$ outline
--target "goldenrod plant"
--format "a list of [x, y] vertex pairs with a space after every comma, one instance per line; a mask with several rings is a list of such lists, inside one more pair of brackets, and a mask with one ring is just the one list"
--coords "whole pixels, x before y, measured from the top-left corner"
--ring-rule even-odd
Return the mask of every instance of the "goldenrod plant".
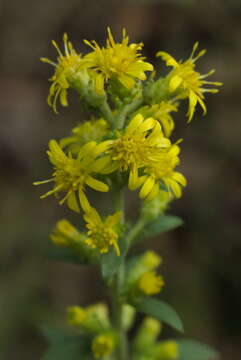
[[[148, 238], [170, 230], [182, 224], [182, 220], [166, 213], [172, 201], [180, 198], [187, 183], [185, 176], [177, 169], [180, 163], [181, 139], [172, 140], [175, 123], [173, 117], [182, 101], [188, 100], [187, 121], [191, 122], [198, 104], [206, 114], [205, 93], [209, 92], [216, 93], [221, 83], [205, 80], [214, 70], [202, 76], [196, 69], [196, 61], [205, 54], [204, 50], [198, 51], [198, 42], [194, 46], [188, 60], [178, 61], [162, 50], [156, 54], [165, 63], [170, 69], [166, 76], [158, 77], [153, 65], [142, 56], [143, 43], [129, 43], [129, 38], [124, 29], [121, 42], [116, 42], [108, 27], [106, 45], [102, 47], [94, 41], [83, 40], [87, 47], [87, 54], [80, 54], [75, 50], [67, 35], [63, 35], [63, 51], [56, 43], [52, 42], [57, 51], [57, 60], [40, 59], [54, 67], [48, 99], [48, 103], [56, 114], [60, 106], [68, 106], [68, 92], [73, 91], [92, 115], [89, 120], [79, 123], [62, 140], [50, 139], [47, 154], [53, 168], [50, 179], [33, 183], [37, 185], [47, 183], [52, 187], [40, 197], [54, 195], [60, 205], [67, 206], [71, 212], [77, 212], [85, 225], [73, 226], [69, 220], [63, 219], [57, 222], [50, 236], [52, 244], [51, 255], [56, 259], [81, 264], [98, 266], [109, 293], [109, 304], [99, 303], [84, 307], [79, 304], [69, 305], [66, 315], [66, 330], [44, 330], [51, 344], [43, 359], [50, 360], [102, 359], [107, 360], [210, 360], [216, 357], [216, 352], [206, 345], [179, 337], [161, 341], [160, 334], [169, 325], [178, 332], [183, 332], [183, 325], [175, 310], [158, 296], [166, 282], [160, 272], [162, 258], [151, 249], [137, 255], [132, 250], [135, 245]], [[140, 209], [135, 224], [126, 219], [124, 192], [126, 188], [139, 194]], [[108, 193], [112, 200], [112, 207], [109, 214], [102, 214], [90, 200], [89, 191]], [[137, 313], [142, 313], [142, 323], [138, 326], [136, 320]]]

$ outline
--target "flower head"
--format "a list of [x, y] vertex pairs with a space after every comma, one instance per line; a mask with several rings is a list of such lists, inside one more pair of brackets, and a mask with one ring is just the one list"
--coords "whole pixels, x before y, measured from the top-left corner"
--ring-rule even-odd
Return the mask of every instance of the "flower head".
[[85, 239], [86, 244], [93, 248], [99, 249], [100, 253], [105, 253], [109, 251], [110, 246], [113, 246], [117, 254], [120, 255], [120, 250], [118, 244], [118, 236], [119, 238], [118, 229], [118, 225], [120, 224], [121, 212], [117, 212], [109, 216], [103, 220], [95, 209], [91, 208], [88, 212], [85, 213], [84, 218], [86, 222], [86, 226], [88, 230], [88, 236], [86, 240]]
[[85, 308], [78, 306], [72, 306], [67, 308], [67, 320], [70, 325], [78, 327], [86, 332], [93, 333], [97, 333], [107, 331], [110, 327], [109, 317], [107, 305], [103, 303], [98, 303]]
[[150, 250], [144, 253], [140, 260], [142, 265], [148, 270], [152, 270], [156, 268], [161, 265], [162, 261], [161, 257], [155, 252]]
[[153, 295], [159, 293], [164, 285], [164, 281], [162, 277], [159, 275], [157, 275], [155, 271], [150, 271], [141, 275], [141, 276], [138, 281], [138, 288], [143, 294], [148, 295]]
[[67, 308], [67, 315], [68, 323], [73, 326], [79, 326], [83, 324], [86, 319], [87, 315], [86, 311], [82, 307], [76, 306], [72, 306]]
[[72, 136], [67, 137], [62, 139], [60, 142], [60, 146], [63, 148], [68, 147], [69, 150], [74, 154], [78, 154], [79, 150], [80, 150], [81, 146], [90, 141], [99, 141], [107, 134], [109, 127], [108, 128], [108, 123], [102, 118], [98, 119], [94, 119], [80, 124], [72, 129]]
[[138, 168], [144, 167], [151, 161], [158, 160], [160, 153], [162, 153], [164, 149], [170, 146], [170, 140], [164, 137], [160, 125], [155, 119], [151, 118], [144, 119], [144, 118], [141, 114], [137, 114], [130, 122], [123, 132], [117, 133], [117, 139], [113, 141], [108, 150], [110, 160], [115, 164], [116, 168], [125, 171], [129, 171], [129, 188], [133, 189], [137, 188], [139, 184], [138, 181], [137, 172]]
[[170, 102], [162, 101], [161, 103], [143, 107], [139, 111], [145, 118], [150, 117], [152, 117], [159, 121], [161, 125], [162, 130], [164, 134], [164, 136], [169, 138], [175, 126], [174, 121], [171, 115], [169, 114], [172, 112], [176, 112], [177, 110], [177, 105]]
[[[55, 41], [52, 41], [53, 46], [55, 47], [59, 55], [56, 63], [52, 61], [47, 58], [41, 58], [41, 62], [42, 61], [49, 64], [54, 66], [55, 70], [54, 75], [49, 79], [52, 83], [49, 94], [48, 99], [48, 103], [54, 110], [57, 113], [56, 105], [58, 97], [62, 106], [68, 106], [67, 95], [67, 90], [70, 86], [70, 81], [76, 78], [77, 75], [81, 76], [80, 71], [80, 67], [82, 60], [81, 55], [76, 52], [73, 47], [71, 42], [69, 41], [66, 32], [63, 37], [64, 47], [64, 55], [58, 46]], [[84, 70], [82, 72], [82, 77], [87, 75]]]
[[212, 89], [204, 87], [207, 85], [211, 85], [218, 86], [223, 85], [219, 82], [214, 82], [205, 80], [205, 78], [214, 73], [214, 70], [212, 70], [206, 74], [202, 75], [194, 69], [196, 65], [195, 63], [199, 58], [205, 54], [206, 50], [202, 50], [194, 57], [196, 51], [198, 47], [198, 42], [196, 42], [193, 47], [192, 52], [190, 56], [186, 61], [182, 62], [183, 61], [178, 62], [169, 54], [161, 51], [157, 53], [157, 56], [162, 58], [166, 62], [167, 66], [173, 67], [173, 69], [167, 77], [169, 89], [170, 92], [177, 92], [177, 96], [181, 98], [189, 98], [188, 121], [192, 119], [197, 103], [199, 103], [202, 108], [204, 113], [206, 113], [206, 107], [204, 101], [204, 93], [207, 92], [215, 93], [218, 92], [218, 89]]
[[63, 220], [58, 221], [50, 237], [51, 237], [52, 242], [56, 244], [57, 245], [63, 246], [67, 246], [77, 242], [81, 239], [81, 235], [75, 227], [67, 220], [63, 219]]
[[178, 145], [172, 145], [162, 156], [159, 162], [154, 162], [150, 163], [150, 166], [145, 169], [146, 175], [142, 177], [142, 184], [140, 192], [140, 197], [148, 200], [152, 200], [159, 193], [160, 189], [159, 183], [164, 184], [170, 194], [173, 194], [176, 198], [180, 198], [182, 194], [182, 186], [186, 186], [186, 179], [181, 173], [174, 171], [175, 167], [179, 164], [180, 160], [178, 156], [180, 149]]
[[93, 341], [92, 344], [92, 351], [94, 355], [95, 358], [97, 359], [110, 355], [113, 351], [116, 343], [113, 334], [109, 333], [104, 333], [106, 334], [101, 334], [96, 336]]
[[161, 323], [157, 320], [155, 318], [149, 317], [145, 317], [138, 329], [136, 336], [134, 340], [134, 347], [136, 351], [136, 352], [141, 353], [140, 354], [144, 352], [146, 353], [150, 351], [150, 347], [152, 347], [155, 343], [161, 331]]
[[86, 40], [84, 42], [94, 50], [84, 57], [85, 66], [94, 70], [95, 83], [97, 84], [97, 92], [103, 91], [104, 82], [105, 84], [111, 78], [118, 79], [123, 86], [129, 89], [133, 88], [137, 79], [142, 80], [146, 79], [145, 71], [153, 71], [153, 66], [149, 63], [144, 61], [145, 58], [141, 56], [140, 52], [143, 46], [143, 43], [135, 44], [128, 44], [129, 38], [126, 34], [125, 28], [123, 31], [123, 38], [121, 43], [116, 43], [112, 35], [110, 28], [108, 28], [108, 37], [106, 43], [106, 47], [101, 47], [94, 41], [90, 42]]
[[61, 193], [67, 193], [60, 201], [60, 205], [66, 201], [69, 208], [75, 211], [79, 212], [79, 205], [76, 196], [76, 192], [78, 192], [78, 197], [83, 210], [88, 211], [90, 207], [88, 200], [84, 192], [86, 185], [97, 191], [106, 192], [110, 189], [106, 184], [93, 177], [93, 173], [100, 173], [105, 165], [105, 160], [97, 157], [103, 153], [108, 145], [108, 142], [103, 142], [99, 144], [93, 141], [85, 144], [80, 150], [77, 158], [72, 157], [71, 153], [67, 156], [63, 151], [55, 140], [51, 140], [49, 143], [49, 151], [47, 151], [50, 161], [54, 167], [53, 177], [51, 179], [44, 181], [36, 182], [33, 184], [37, 185], [49, 182], [54, 182], [54, 188], [41, 196], [41, 199], [53, 194], [58, 195]]

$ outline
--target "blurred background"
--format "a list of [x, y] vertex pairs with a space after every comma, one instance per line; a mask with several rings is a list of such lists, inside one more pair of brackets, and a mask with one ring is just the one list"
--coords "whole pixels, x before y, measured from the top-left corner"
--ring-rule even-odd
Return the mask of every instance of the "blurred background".
[[[71, 216], [68, 210], [60, 207], [53, 198], [41, 201], [38, 196], [46, 190], [32, 187], [33, 180], [48, 178], [51, 170], [45, 151], [49, 139], [63, 137], [82, 118], [76, 96], [70, 96], [70, 107], [66, 109], [60, 108], [60, 114], [56, 116], [46, 103], [49, 86], [48, 79], [54, 69], [38, 61], [41, 56], [56, 59], [56, 53], [49, 40], [54, 39], [60, 44], [63, 32], [67, 32], [76, 49], [84, 51], [82, 39], [94, 39], [103, 44], [106, 34], [106, 26], [110, 25], [116, 37], [120, 36], [121, 28], [125, 27], [133, 42], [144, 41], [144, 54], [155, 64], [155, 53], [159, 50], [165, 50], [179, 59], [188, 57], [195, 41], [208, 50], [207, 55], [198, 62], [198, 70], [205, 73], [215, 66], [216, 72], [212, 78], [225, 83], [219, 94], [207, 96], [208, 115], [203, 118], [200, 109], [191, 124], [187, 124], [184, 116], [186, 107], [175, 117], [177, 126], [173, 139], [183, 138], [181, 168], [189, 183], [181, 200], [174, 202], [170, 212], [184, 218], [185, 226], [153, 240], [147, 245], [155, 248], [164, 258], [163, 273], [167, 282], [162, 297], [174, 306], [184, 321], [187, 337], [206, 342], [218, 350], [222, 360], [240, 360], [241, 354], [241, 177], [240, 141], [241, 131], [240, 106], [241, 86], [240, 75], [241, 53], [241, 0], [167, 0], [123, 1], [115, 0], [59, 0], [45, 1], [19, 0], [4, 1], [0, 3], [1, 24], [0, 89], [0, 109], [1, 113], [0, 148], [1, 187], [0, 228], [1, 232], [0, 253], [0, 358], [6, 360], [26, 360], [39, 359], [47, 346], [38, 328], [45, 323], [56, 324], [64, 320], [66, 306], [74, 304], [86, 304], [100, 300], [105, 296], [105, 290], [96, 270], [46, 260], [45, 254], [49, 233], [58, 219]], [[129, 208], [135, 208], [135, 202], [130, 201]], [[175, 335], [165, 328], [165, 335]]]

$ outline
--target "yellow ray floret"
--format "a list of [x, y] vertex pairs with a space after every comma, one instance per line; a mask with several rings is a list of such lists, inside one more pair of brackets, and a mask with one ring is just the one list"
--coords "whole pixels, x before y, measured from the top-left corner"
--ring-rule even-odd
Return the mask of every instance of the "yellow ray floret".
[[48, 99], [48, 103], [54, 110], [57, 113], [56, 105], [58, 97], [62, 106], [68, 106], [67, 95], [67, 90], [70, 86], [70, 80], [73, 80], [76, 75], [79, 71], [82, 60], [81, 55], [76, 52], [73, 47], [71, 43], [68, 39], [67, 34], [64, 34], [63, 38], [64, 46], [64, 55], [58, 46], [55, 41], [52, 41], [53, 46], [55, 47], [58, 53], [57, 61], [56, 63], [52, 61], [47, 58], [41, 58], [41, 62], [42, 61], [49, 64], [54, 66], [55, 70], [54, 75], [49, 79], [52, 83], [49, 94]]
[[110, 247], [113, 246], [115, 250], [117, 255], [120, 255], [120, 250], [118, 244], [118, 240], [119, 236], [118, 231], [118, 226], [120, 223], [121, 216], [121, 212], [117, 212], [112, 215], [108, 216], [103, 220], [96, 210], [96, 209], [92, 208], [87, 212], [85, 213], [84, 218], [87, 224], [86, 225], [88, 232], [87, 231], [88, 236], [85, 243], [91, 247], [98, 249], [100, 253], [104, 253], [108, 252]]
[[123, 30], [123, 38], [121, 43], [116, 43], [112, 35], [110, 28], [108, 28], [108, 37], [106, 43], [106, 47], [101, 47], [94, 41], [90, 42], [86, 40], [84, 42], [94, 50], [84, 57], [85, 66], [94, 70], [95, 81], [98, 85], [100, 92], [105, 82], [112, 78], [118, 79], [126, 88], [130, 89], [135, 85], [136, 79], [142, 80], [146, 79], [145, 71], [153, 71], [153, 66], [149, 63], [144, 61], [145, 58], [141, 56], [140, 52], [143, 46], [143, 43], [135, 44], [128, 44], [129, 40], [125, 30]]
[[194, 69], [196, 65], [195, 63], [199, 58], [205, 54], [206, 50], [202, 50], [194, 57], [196, 51], [198, 47], [198, 42], [196, 42], [193, 47], [193, 50], [189, 58], [185, 61], [177, 62], [172, 56], [165, 52], [161, 51], [157, 53], [157, 56], [162, 58], [166, 63], [167, 65], [173, 67], [173, 69], [167, 77], [168, 84], [170, 92], [175, 92], [177, 95], [177, 97], [189, 99], [189, 107], [187, 115], [188, 117], [188, 122], [192, 119], [197, 103], [199, 103], [203, 110], [204, 114], [206, 113], [206, 106], [204, 102], [204, 93], [207, 92], [215, 93], [218, 92], [218, 89], [211, 89], [204, 86], [209, 85], [219, 86], [223, 84], [219, 82], [206, 81], [205, 78], [214, 73], [214, 70], [212, 70], [206, 74], [202, 75]]
[[151, 161], [158, 161], [159, 158], [164, 149], [168, 148], [171, 144], [169, 139], [165, 138], [161, 129], [159, 122], [152, 118], [145, 119], [141, 114], [137, 114], [130, 122], [123, 132], [117, 132], [117, 140], [114, 140], [107, 151], [109, 154], [109, 160], [116, 169], [120, 169], [122, 171], [129, 171], [129, 188], [132, 190], [138, 188], [139, 184], [139, 180], [137, 174], [138, 169], [143, 167]]
[[148, 295], [154, 295], [160, 292], [164, 285], [164, 281], [162, 277], [163, 276], [157, 275], [155, 271], [150, 271], [141, 275], [141, 276], [138, 281], [138, 288], [143, 294]]
[[69, 208], [75, 211], [79, 212], [79, 207], [76, 195], [78, 192], [78, 198], [84, 211], [88, 211], [90, 207], [88, 200], [85, 194], [85, 187], [88, 186], [95, 190], [103, 192], [107, 192], [110, 188], [104, 183], [92, 176], [97, 173], [101, 173], [101, 171], [105, 165], [102, 158], [98, 158], [106, 149], [108, 145], [108, 142], [103, 142], [99, 144], [93, 141], [85, 144], [80, 150], [77, 158], [72, 157], [71, 153], [67, 156], [63, 151], [55, 140], [51, 140], [49, 143], [49, 151], [47, 151], [50, 162], [54, 165], [54, 170], [52, 178], [45, 181], [36, 182], [33, 184], [37, 185], [49, 182], [54, 182], [54, 188], [40, 197], [43, 198], [53, 194], [58, 195], [61, 193], [67, 193], [60, 201], [60, 205], [66, 201]]
[[144, 199], [152, 200], [159, 192], [159, 184], [160, 182], [164, 184], [169, 192], [175, 196], [176, 198], [180, 198], [182, 194], [182, 186], [186, 186], [186, 179], [181, 173], [174, 171], [175, 167], [179, 164], [180, 160], [178, 156], [180, 149], [178, 145], [172, 145], [166, 152], [162, 154], [162, 159], [159, 161], [150, 163], [148, 167], [145, 169], [146, 175], [141, 177], [142, 184], [140, 192], [140, 197]]

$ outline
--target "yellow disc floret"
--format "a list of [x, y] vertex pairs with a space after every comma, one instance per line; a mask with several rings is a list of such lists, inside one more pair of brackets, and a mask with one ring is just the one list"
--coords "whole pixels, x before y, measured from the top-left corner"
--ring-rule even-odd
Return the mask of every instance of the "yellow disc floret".
[[103, 221], [96, 209], [92, 208], [87, 212], [85, 213], [84, 218], [86, 222], [86, 226], [88, 230], [88, 236], [86, 240], [85, 239], [86, 244], [94, 248], [99, 249], [100, 253], [104, 253], [108, 252], [110, 247], [113, 246], [117, 254], [120, 255], [120, 252], [118, 244], [118, 240], [119, 236], [118, 231], [118, 225], [120, 222], [121, 212], [117, 212], [114, 214], [109, 216]]
[[206, 107], [204, 101], [204, 93], [207, 92], [215, 93], [219, 90], [205, 87], [206, 85], [210, 85], [219, 86], [223, 84], [219, 82], [206, 81], [205, 78], [214, 73], [214, 70], [212, 70], [206, 74], [202, 75], [195, 70], [195, 63], [199, 58], [205, 54], [206, 50], [202, 50], [194, 57], [196, 51], [198, 47], [198, 43], [197, 41], [193, 47], [193, 50], [190, 56], [186, 61], [182, 62], [183, 61], [178, 62], [169, 54], [161, 51], [157, 53], [157, 56], [162, 58], [166, 62], [167, 66], [173, 67], [173, 69], [167, 78], [170, 93], [177, 92], [177, 97], [189, 99], [188, 120], [190, 122], [192, 118], [197, 104], [198, 102], [202, 108], [204, 113], [206, 113]]
[[86, 40], [84, 42], [94, 50], [86, 55], [83, 59], [87, 68], [93, 69], [95, 74], [97, 87], [97, 92], [101, 92], [101, 86], [103, 87], [105, 82], [112, 78], [118, 79], [122, 85], [129, 89], [130, 89], [135, 85], [136, 79], [142, 80], [146, 79], [145, 71], [152, 71], [153, 67], [150, 63], [143, 61], [145, 58], [141, 56], [140, 52], [143, 46], [143, 43], [135, 44], [128, 44], [129, 40], [125, 30], [123, 30], [123, 38], [121, 43], [116, 43], [112, 35], [110, 28], [108, 28], [108, 36], [106, 44], [106, 47], [101, 47], [94, 41], [90, 42]]
[[159, 275], [157, 275], [155, 271], [151, 271], [144, 273], [139, 279], [138, 284], [138, 288], [143, 294], [148, 295], [153, 295], [159, 293], [164, 285], [164, 281], [162, 277]]

